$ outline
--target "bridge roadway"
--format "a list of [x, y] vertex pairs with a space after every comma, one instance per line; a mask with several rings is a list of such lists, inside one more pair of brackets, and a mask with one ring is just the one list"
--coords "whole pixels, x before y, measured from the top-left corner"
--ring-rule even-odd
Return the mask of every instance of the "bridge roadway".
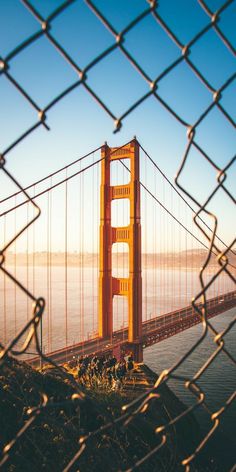
[[[199, 315], [193, 312], [192, 305], [154, 318], [142, 323], [142, 336], [141, 341], [144, 348], [168, 338], [201, 322]], [[127, 328], [123, 330], [114, 331], [112, 338], [102, 339], [97, 337], [92, 339], [81, 342], [75, 345], [60, 349], [47, 354], [51, 359], [59, 364], [72, 360], [74, 356], [85, 355], [91, 355], [96, 353], [97, 355], [111, 352], [119, 346], [125, 350], [128, 348], [128, 331]], [[231, 308], [236, 306], [236, 290], [223, 295], [218, 296], [208, 300], [208, 317], [210, 318], [226, 311]], [[28, 360], [31, 365], [37, 366], [39, 363], [39, 356]]]

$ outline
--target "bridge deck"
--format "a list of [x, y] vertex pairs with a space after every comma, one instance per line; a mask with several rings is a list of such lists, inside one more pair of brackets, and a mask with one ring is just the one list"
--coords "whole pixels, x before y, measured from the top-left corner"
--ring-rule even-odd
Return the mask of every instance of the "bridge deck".
[[[153, 318], [143, 323], [142, 328], [142, 337], [141, 341], [144, 348], [168, 338], [201, 322], [201, 319], [197, 313], [193, 311], [192, 305], [182, 309], [159, 316]], [[106, 353], [110, 352], [120, 346], [126, 347], [128, 340], [128, 329], [114, 332], [112, 339], [102, 339], [98, 337], [49, 353], [48, 356], [59, 364], [71, 360], [75, 356], [83, 354], [88, 355]], [[236, 306], [236, 290], [226, 294], [209, 299], [207, 303], [208, 309], [208, 317], [211, 318], [231, 308]], [[37, 365], [39, 361], [39, 356], [28, 360], [32, 365]]]

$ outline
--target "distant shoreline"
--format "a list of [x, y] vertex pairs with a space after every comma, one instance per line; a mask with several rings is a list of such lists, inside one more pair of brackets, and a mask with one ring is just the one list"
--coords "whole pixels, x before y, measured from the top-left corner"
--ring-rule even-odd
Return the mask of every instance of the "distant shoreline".
[[[49, 265], [53, 266], [84, 267], [92, 267], [97, 268], [99, 265], [99, 255], [94, 253], [67, 253], [59, 252], [49, 253], [45, 252], [25, 253], [17, 253], [7, 252], [6, 257], [5, 266], [11, 266], [16, 264], [16, 266], [45, 266]], [[206, 250], [196, 250], [192, 251], [183, 251], [175, 253], [161, 253], [151, 254], [147, 253], [142, 255], [142, 269], [152, 269], [157, 267], [160, 269], [165, 269], [170, 268], [175, 269], [184, 268], [188, 270], [190, 269], [199, 269], [205, 262], [207, 254]], [[113, 262], [116, 267], [128, 267], [128, 253], [113, 253]], [[215, 258], [214, 254], [209, 265], [209, 269], [219, 267], [216, 256]], [[232, 257], [231, 262], [236, 264], [236, 257]]]

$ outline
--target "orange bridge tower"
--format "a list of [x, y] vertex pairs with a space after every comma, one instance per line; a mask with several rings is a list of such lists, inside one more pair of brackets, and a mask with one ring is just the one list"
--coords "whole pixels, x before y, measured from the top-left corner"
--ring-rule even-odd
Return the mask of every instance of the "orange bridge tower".
[[[102, 148], [100, 200], [100, 263], [99, 286], [99, 336], [103, 338], [112, 337], [113, 327], [113, 299], [114, 295], [126, 296], [128, 299], [128, 336], [129, 348], [133, 352], [135, 360], [141, 362], [143, 357], [141, 341], [142, 325], [142, 289], [141, 266], [141, 235], [140, 212], [140, 193], [139, 170], [139, 147], [138, 143], [135, 139], [123, 147], [117, 148], [110, 148], [106, 143]], [[129, 249], [129, 278], [117, 278], [112, 276], [112, 245], [119, 242], [128, 243]], [[125, 199], [130, 200], [130, 221], [128, 226], [120, 227], [111, 227], [111, 202], [115, 199]], [[130, 180], [128, 184], [122, 185], [111, 186], [110, 181], [110, 165], [112, 161], [121, 159], [130, 159]]]

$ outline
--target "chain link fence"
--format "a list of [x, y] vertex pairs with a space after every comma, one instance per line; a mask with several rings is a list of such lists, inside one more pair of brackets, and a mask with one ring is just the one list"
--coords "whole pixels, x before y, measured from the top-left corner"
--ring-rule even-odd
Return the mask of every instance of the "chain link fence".
[[[224, 15], [236, 2], [231, 0], [222, 3], [218, 10], [211, 10], [206, 1], [198, 0], [199, 5], [206, 16], [208, 22], [186, 43], [182, 43], [159, 11], [159, 1], [143, 1], [143, 11], [120, 31], [116, 30], [94, 1], [85, 0], [84, 4], [110, 34], [112, 44], [95, 57], [84, 67], [74, 61], [64, 46], [55, 38], [53, 29], [55, 20], [69, 10], [75, 1], [69, 0], [62, 3], [45, 19], [29, 0], [22, 0], [23, 6], [31, 13], [38, 23], [38, 31], [26, 38], [4, 57], [0, 57], [0, 73], [30, 106], [35, 113], [35, 120], [28, 129], [14, 139], [0, 154], [0, 165], [2, 173], [18, 188], [33, 207], [36, 214], [1, 249], [1, 257], [0, 268], [2, 273], [13, 281], [27, 296], [33, 304], [32, 317], [14, 339], [6, 347], [1, 344], [0, 361], [1, 372], [8, 366], [9, 355], [18, 356], [26, 351], [34, 340], [38, 354], [45, 360], [59, 369], [63, 378], [68, 379], [67, 374], [43, 354], [40, 347], [39, 330], [46, 301], [28, 290], [7, 268], [4, 263], [7, 250], [40, 216], [40, 208], [23, 188], [17, 178], [8, 171], [6, 165], [8, 154], [39, 127], [49, 128], [47, 113], [53, 108], [66, 96], [79, 87], [85, 90], [114, 122], [116, 132], [120, 130], [126, 119], [137, 108], [151, 97], [178, 121], [187, 132], [187, 145], [175, 181], [178, 188], [187, 196], [197, 209], [194, 218], [195, 223], [201, 231], [209, 247], [207, 256], [199, 274], [201, 291], [194, 295], [192, 304], [202, 321], [202, 333], [188, 352], [178, 360], [172, 367], [161, 372], [155, 385], [140, 398], [123, 407], [123, 414], [117, 418], [100, 427], [89, 435], [81, 436], [77, 450], [64, 470], [78, 470], [80, 460], [88, 444], [96, 437], [122, 424], [124, 428], [138, 417], [143, 415], [152, 402], [159, 394], [160, 387], [174, 377], [179, 378], [176, 373], [177, 369], [198, 348], [210, 331], [213, 335], [216, 348], [209, 358], [203, 360], [202, 365], [192, 378], [188, 379], [183, 376], [181, 380], [196, 399], [195, 405], [155, 429], [160, 438], [158, 445], [138, 460], [134, 459], [131, 471], [139, 468], [143, 470], [165, 445], [169, 429], [179, 423], [182, 418], [201, 405], [207, 407], [205, 401], [206, 395], [197, 382], [213, 363], [222, 351], [227, 357], [229, 362], [236, 362], [226, 346], [226, 339], [236, 320], [232, 321], [223, 331], [218, 333], [208, 318], [207, 299], [208, 289], [223, 272], [235, 283], [235, 274], [229, 263], [229, 252], [235, 248], [235, 239], [222, 251], [219, 246], [216, 236], [218, 216], [209, 211], [209, 205], [215, 196], [221, 191], [235, 204], [235, 200], [226, 183], [236, 159], [235, 155], [221, 168], [213, 156], [208, 153], [196, 138], [200, 124], [204, 126], [205, 121], [212, 110], [217, 109], [230, 126], [235, 128], [234, 116], [228, 112], [223, 102], [224, 96], [236, 79], [236, 73], [231, 74], [216, 90], [204, 73], [195, 63], [192, 51], [201, 39], [210, 32], [217, 35], [229, 55], [235, 58], [235, 49], [232, 41], [221, 27], [221, 20]], [[12, 68], [16, 59], [20, 60], [22, 52], [39, 41], [42, 37], [50, 43], [64, 60], [78, 75], [78, 79], [56, 96], [43, 109], [14, 76]], [[142, 95], [119, 116], [112, 111], [112, 104], [106, 103], [89, 84], [88, 79], [90, 73], [108, 57], [115, 53], [119, 51], [127, 62], [137, 71], [147, 87], [147, 92]], [[178, 58], [164, 68], [158, 76], [153, 77], [140, 65], [137, 50], [134, 58], [126, 46], [126, 40], [131, 32], [148, 17], [152, 17], [158, 25], [174, 44], [178, 53]], [[198, 117], [194, 123], [187, 122], [184, 117], [168, 104], [159, 93], [159, 83], [165, 81], [168, 77], [181, 63], [185, 64], [204, 88], [212, 94], [212, 102]], [[17, 450], [17, 446], [23, 436], [27, 434], [45, 410], [55, 413], [58, 409], [71, 404], [82, 404], [86, 399], [77, 382], [73, 382], [74, 392], [71, 397], [59, 402], [52, 402], [43, 391], [40, 405], [33, 408], [28, 405], [27, 418], [21, 428], [1, 451], [1, 467], [8, 467]], [[196, 149], [202, 157], [218, 173], [215, 188], [208, 195], [206, 200], [203, 204], [181, 183], [192, 149]], [[220, 425], [226, 411], [235, 399], [235, 391], [216, 412], [209, 412], [212, 427], [187, 457], [182, 457], [182, 466], [187, 471], [194, 466], [194, 461]], [[209, 263], [212, 252], [217, 253], [218, 269], [206, 286], [204, 280], [204, 273]], [[211, 234], [202, 223], [202, 218], [206, 215], [213, 223], [213, 230]], [[16, 344], [24, 338], [23, 346], [19, 351]], [[199, 310], [199, 300], [202, 306]]]

